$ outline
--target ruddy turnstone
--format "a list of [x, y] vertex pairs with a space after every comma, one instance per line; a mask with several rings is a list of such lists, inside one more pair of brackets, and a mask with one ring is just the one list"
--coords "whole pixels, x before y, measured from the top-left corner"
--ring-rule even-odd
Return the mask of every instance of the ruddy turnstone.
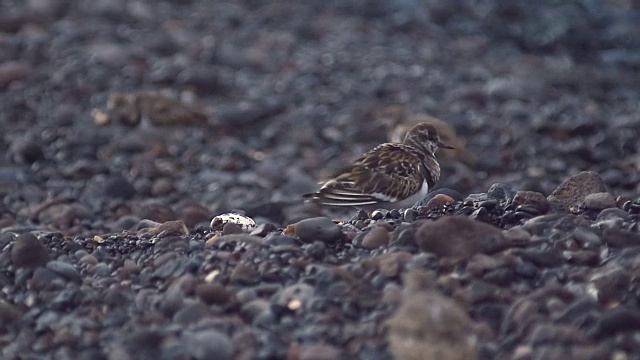
[[324, 205], [337, 206], [348, 206], [360, 208], [370, 211], [380, 208], [397, 208], [410, 207], [423, 198], [439, 179], [440, 175], [440, 167], [434, 152], [439, 148], [453, 149], [453, 147], [441, 141], [436, 128], [430, 123], [421, 123], [410, 129], [402, 143], [386, 143], [379, 145], [356, 159], [353, 164], [325, 183], [317, 192], [304, 195], [304, 198], [314, 200]]
[[464, 140], [459, 137], [452, 126], [442, 120], [426, 114], [416, 114], [411, 112], [401, 105], [391, 105], [374, 112], [374, 117], [387, 128], [389, 135], [389, 141], [394, 142], [401, 142], [404, 138], [409, 130], [418, 123], [427, 122], [433, 125], [437, 130], [441, 139], [446, 143], [451, 145], [456, 149], [453, 151], [438, 151], [437, 155], [445, 159], [452, 160], [458, 160], [470, 166], [474, 166], [477, 162], [477, 157], [466, 149]]
[[131, 93], [112, 93], [109, 97], [107, 103], [107, 117], [104, 122], [115, 121], [127, 126], [158, 127], [187, 126], [194, 126], [207, 127], [210, 123], [207, 115], [201, 112], [195, 110], [177, 100], [159, 93], [147, 92], [140, 91]]

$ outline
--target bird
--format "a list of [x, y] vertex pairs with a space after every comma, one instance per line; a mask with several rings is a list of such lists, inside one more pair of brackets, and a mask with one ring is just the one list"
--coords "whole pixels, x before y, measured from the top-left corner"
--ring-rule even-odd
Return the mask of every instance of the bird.
[[454, 128], [446, 122], [442, 120], [427, 114], [413, 113], [401, 105], [390, 105], [380, 109], [373, 111], [373, 117], [387, 129], [389, 141], [394, 142], [400, 142], [404, 137], [410, 128], [418, 123], [427, 122], [433, 125], [437, 130], [441, 139], [445, 142], [455, 147], [455, 151], [438, 151], [436, 155], [442, 159], [453, 161], [459, 161], [471, 167], [475, 166], [478, 160], [476, 155], [475, 155], [465, 148], [465, 141], [458, 136]]
[[441, 140], [435, 127], [431, 123], [424, 122], [416, 125], [409, 130], [402, 142], [390, 143], [384, 143], [379, 145], [355, 159], [351, 165], [343, 169], [331, 179], [325, 182], [317, 192], [302, 195], [304, 199], [329, 206], [356, 207], [368, 212], [378, 209], [395, 209], [411, 207], [428, 193], [440, 179], [440, 166], [434, 153], [440, 148], [451, 149], [454, 147]]
[[130, 127], [142, 126], [143, 127], [174, 127], [191, 126], [206, 127], [210, 125], [209, 120], [207, 115], [201, 112], [195, 110], [177, 100], [159, 93], [138, 91], [131, 93], [120, 93], [118, 92], [110, 94], [107, 103], [108, 120], [112, 119], [117, 122]]

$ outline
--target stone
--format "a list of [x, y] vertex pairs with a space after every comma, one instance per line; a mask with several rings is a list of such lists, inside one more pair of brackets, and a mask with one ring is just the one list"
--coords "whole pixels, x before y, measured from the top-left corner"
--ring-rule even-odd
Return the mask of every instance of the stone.
[[426, 221], [419, 227], [415, 234], [415, 242], [420, 247], [421, 251], [434, 253], [439, 256], [450, 257], [457, 259], [466, 259], [478, 253], [484, 253], [488, 254], [496, 252], [506, 247], [508, 243], [502, 234], [502, 230], [494, 226], [462, 216], [447, 216], [434, 221]]
[[605, 209], [612, 208], [616, 207], [616, 200], [614, 196], [610, 193], [606, 192], [600, 192], [587, 195], [582, 203], [582, 207], [588, 210], [596, 210], [600, 211]]
[[606, 187], [603, 181], [597, 173], [592, 171], [584, 171], [570, 177], [559, 185], [551, 194], [547, 199], [551, 205], [551, 208], [557, 211], [576, 211], [584, 201], [587, 195], [605, 192]]
[[386, 247], [389, 243], [389, 234], [388, 230], [381, 226], [374, 226], [369, 232], [365, 234], [364, 238], [362, 240], [362, 247], [366, 249], [374, 249], [382, 247]]
[[550, 208], [549, 202], [546, 197], [542, 194], [538, 192], [532, 191], [524, 191], [520, 190], [522, 191], [517, 191], [513, 199], [512, 203], [516, 205], [520, 205], [529, 206], [537, 210], [541, 214], [545, 214]]
[[329, 218], [325, 217], [317, 217], [301, 220], [293, 225], [295, 234], [297, 236], [304, 242], [311, 242], [315, 241], [330, 242], [338, 240], [341, 236], [341, 229], [336, 223]]
[[32, 268], [46, 265], [48, 258], [47, 248], [42, 244], [34, 234], [30, 233], [24, 233], [19, 235], [13, 244], [11, 252], [11, 260], [16, 267], [23, 267]]
[[395, 359], [402, 360], [442, 359], [453, 360], [465, 360], [476, 359], [478, 355], [478, 340], [473, 331], [473, 322], [462, 308], [453, 301], [435, 292], [413, 292], [405, 294], [399, 308], [387, 322], [389, 329], [387, 336], [391, 353]]

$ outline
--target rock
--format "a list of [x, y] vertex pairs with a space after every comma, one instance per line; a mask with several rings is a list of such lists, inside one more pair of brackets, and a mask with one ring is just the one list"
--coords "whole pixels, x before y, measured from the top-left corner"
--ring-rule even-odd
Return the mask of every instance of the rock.
[[343, 358], [342, 353], [339, 349], [333, 346], [326, 344], [310, 344], [308, 345], [303, 345], [295, 346], [289, 349], [288, 355], [287, 359], [312, 360], [337, 360]]
[[435, 196], [430, 200], [427, 202], [426, 206], [428, 210], [432, 210], [444, 207], [445, 206], [454, 203], [455, 201], [453, 198], [445, 194], [438, 194]]
[[455, 360], [463, 360], [476, 359], [478, 355], [478, 340], [472, 329], [473, 323], [464, 310], [453, 301], [433, 292], [413, 292], [405, 295], [399, 308], [388, 321], [389, 330], [387, 336], [391, 352], [395, 359], [406, 360], [440, 359]]
[[16, 138], [12, 143], [10, 149], [11, 156], [16, 163], [21, 164], [27, 164], [29, 165], [34, 163], [45, 159], [45, 154], [42, 145], [37, 141], [33, 139], [23, 138]]
[[299, 237], [304, 242], [311, 242], [315, 241], [330, 242], [338, 240], [341, 236], [341, 229], [337, 224], [327, 217], [316, 217], [314, 218], [305, 219], [298, 222], [293, 225], [295, 235]]
[[514, 197], [512, 188], [508, 185], [503, 183], [493, 183], [487, 192], [487, 198], [495, 200], [505, 202]]
[[104, 195], [109, 198], [113, 198], [130, 199], [136, 195], [136, 190], [134, 186], [127, 180], [120, 176], [116, 176], [108, 180], [105, 185], [104, 190]]
[[362, 247], [366, 249], [374, 249], [382, 247], [386, 247], [389, 243], [389, 234], [388, 230], [381, 226], [375, 226], [366, 234], [362, 240]]
[[616, 248], [620, 248], [631, 247], [640, 245], [640, 233], [633, 231], [631, 231], [612, 227], [604, 229], [603, 234], [603, 239], [605, 243], [612, 247]]
[[75, 268], [74, 266], [68, 263], [61, 261], [54, 260], [47, 263], [46, 267], [50, 270], [54, 272], [64, 278], [70, 281], [74, 282], [78, 284], [82, 284], [82, 278], [79, 272]]
[[516, 205], [520, 205], [529, 206], [537, 210], [541, 214], [545, 214], [549, 210], [550, 206], [549, 202], [546, 197], [542, 194], [538, 192], [530, 191], [517, 191], [513, 199], [512, 203]]
[[0, 301], [0, 329], [5, 329], [17, 320], [19, 320], [21, 315], [19, 310], [12, 305], [4, 301]]
[[186, 335], [184, 341], [186, 342], [191, 358], [198, 360], [232, 360], [235, 349], [231, 340], [228, 336], [216, 330], [210, 330], [200, 331], [194, 334], [190, 334]]
[[13, 244], [11, 252], [11, 259], [15, 267], [21, 267], [32, 268], [46, 265], [48, 258], [48, 253], [47, 249], [38, 239], [33, 233], [24, 233], [19, 235]]
[[605, 184], [597, 173], [592, 171], [584, 171], [571, 177], [560, 184], [551, 194], [547, 199], [555, 211], [574, 211], [578, 209], [588, 195], [598, 193], [606, 192]]
[[604, 209], [612, 208], [616, 207], [616, 200], [614, 196], [610, 193], [606, 192], [600, 192], [587, 195], [584, 200], [581, 207], [582, 207], [588, 210], [595, 210], [600, 211]]
[[194, 324], [210, 315], [211, 312], [208, 306], [201, 302], [195, 301], [183, 307], [175, 313], [172, 320], [178, 323], [184, 325]]
[[234, 294], [223, 286], [218, 284], [210, 283], [204, 283], [196, 286], [195, 291], [196, 296], [205, 303], [210, 305], [215, 304], [224, 305], [228, 303], [234, 298]]
[[9, 61], [0, 64], [0, 88], [5, 88], [13, 82], [23, 80], [29, 76], [33, 71], [31, 67], [26, 63], [22, 62]]
[[446, 188], [440, 188], [429, 193], [421, 200], [414, 205], [414, 207], [423, 207], [427, 205], [433, 198], [439, 195], [444, 195], [457, 201], [461, 201], [464, 197], [457, 191], [452, 189]]
[[502, 249], [508, 245], [507, 241], [502, 235], [502, 231], [498, 228], [485, 223], [460, 216], [443, 217], [435, 221], [426, 221], [419, 227], [415, 234], [415, 242], [420, 247], [421, 251], [433, 253], [440, 256], [452, 257], [458, 259], [466, 259], [478, 253], [493, 253]]

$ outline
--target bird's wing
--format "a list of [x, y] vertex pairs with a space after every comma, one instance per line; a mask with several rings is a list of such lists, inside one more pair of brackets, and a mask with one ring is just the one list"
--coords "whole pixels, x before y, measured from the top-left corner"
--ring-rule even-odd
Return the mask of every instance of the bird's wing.
[[402, 144], [382, 144], [363, 155], [354, 161], [353, 165], [334, 178], [325, 183], [315, 196], [325, 205], [348, 206], [357, 206], [399, 201], [419, 191], [423, 183], [423, 178], [421, 169], [422, 163], [415, 153], [408, 147]]

